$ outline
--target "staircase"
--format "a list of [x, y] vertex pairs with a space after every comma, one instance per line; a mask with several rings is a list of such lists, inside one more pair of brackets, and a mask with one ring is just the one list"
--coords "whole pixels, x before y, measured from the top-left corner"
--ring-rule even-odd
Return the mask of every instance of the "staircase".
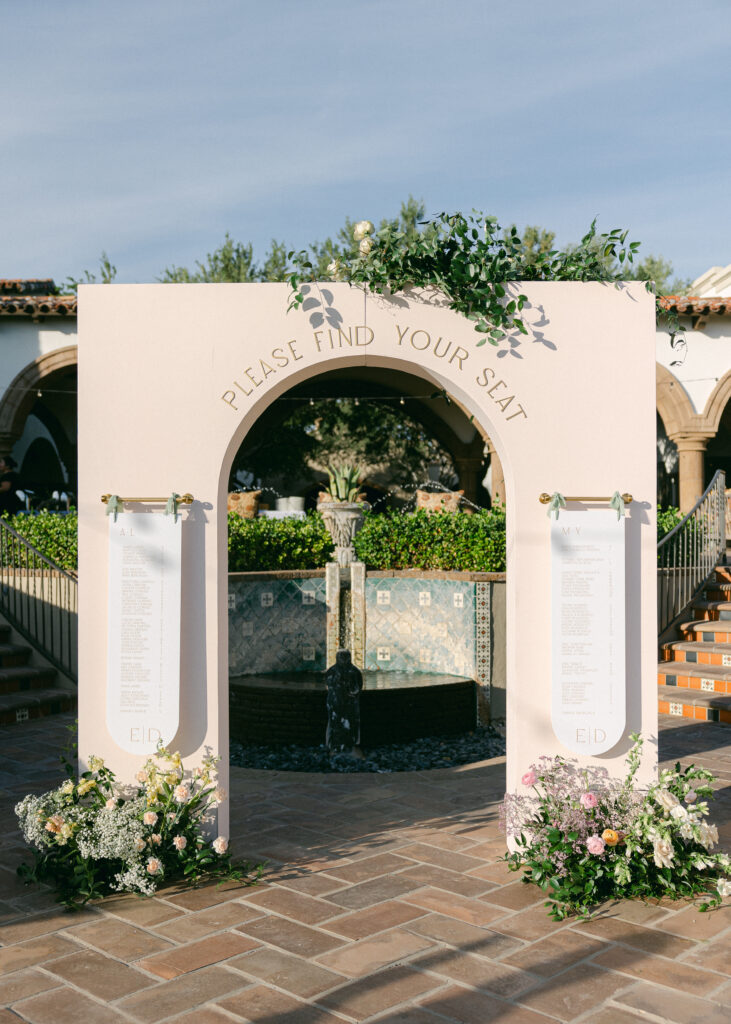
[[13, 641], [10, 625], [0, 623], [0, 727], [64, 711], [73, 710], [76, 706], [76, 695], [74, 691], [55, 688], [57, 672], [54, 668], [29, 664], [34, 651], [31, 646]]
[[690, 604], [695, 618], [678, 626], [679, 639], [661, 645], [658, 672], [659, 712], [704, 721], [716, 722], [731, 725], [731, 566], [718, 565], [699, 597]]

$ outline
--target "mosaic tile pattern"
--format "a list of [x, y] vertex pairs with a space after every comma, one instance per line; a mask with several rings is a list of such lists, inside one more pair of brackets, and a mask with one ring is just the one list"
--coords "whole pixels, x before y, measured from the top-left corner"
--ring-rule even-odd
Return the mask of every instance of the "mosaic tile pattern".
[[475, 614], [476, 679], [479, 685], [484, 688], [486, 697], [489, 699], [492, 659], [492, 620], [490, 583], [478, 582], [475, 586], [475, 601], [476, 605]]
[[366, 645], [365, 666], [368, 670], [445, 673], [475, 678], [476, 667], [475, 654], [475, 582], [464, 581], [412, 579], [395, 577], [369, 577], [366, 582]]
[[229, 581], [229, 672], [231, 676], [274, 672], [323, 671], [326, 667], [326, 591], [324, 578], [260, 581]]

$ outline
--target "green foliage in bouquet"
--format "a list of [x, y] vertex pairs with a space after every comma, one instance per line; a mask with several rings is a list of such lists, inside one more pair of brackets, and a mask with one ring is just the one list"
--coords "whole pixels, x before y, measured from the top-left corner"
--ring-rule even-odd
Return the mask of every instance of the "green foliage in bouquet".
[[116, 891], [152, 895], [163, 882], [182, 880], [194, 884], [206, 877], [255, 881], [262, 869], [232, 861], [226, 837], [220, 836], [209, 842], [203, 830], [215, 820], [214, 808], [226, 795], [216, 785], [216, 759], [208, 758], [192, 773], [184, 771], [180, 755], [160, 747], [156, 755], [148, 759], [137, 775], [137, 787], [122, 787], [100, 757], [89, 757], [89, 768], [77, 781], [72, 763], [63, 758], [69, 777], [59, 788], [38, 796], [28, 795], [14, 808], [25, 839], [32, 847], [33, 863], [20, 865], [19, 872], [27, 882], [46, 882], [55, 888], [59, 902], [71, 910]]
[[731, 895], [731, 859], [726, 854], [709, 852], [718, 842], [717, 828], [706, 820], [713, 776], [709, 771], [691, 765], [662, 771], [658, 782], [645, 791], [635, 788], [635, 777], [640, 763], [642, 740], [634, 734], [624, 782], [611, 779], [605, 769], [578, 767], [575, 761], [544, 757], [522, 777], [523, 786], [534, 791], [531, 795], [506, 794], [504, 805], [504, 825], [518, 849], [505, 857], [513, 870], [524, 869], [523, 882], [537, 884], [546, 894], [550, 916], [560, 921], [571, 914], [588, 916], [592, 909], [607, 900], [630, 898], [704, 898], [700, 911], [717, 906], [725, 895]]

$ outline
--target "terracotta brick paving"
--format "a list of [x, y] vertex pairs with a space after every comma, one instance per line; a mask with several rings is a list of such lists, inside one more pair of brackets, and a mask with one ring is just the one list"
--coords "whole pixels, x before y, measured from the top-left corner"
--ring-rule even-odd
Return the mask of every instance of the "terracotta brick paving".
[[[37, 753], [62, 749], [71, 715], [0, 729], [0, 807], [5, 827], [0, 839], [0, 1022], [117, 1024], [220, 1024], [235, 1021], [257, 1024], [490, 1024], [638, 1024], [641, 1020], [682, 1024], [726, 1024], [731, 1004], [731, 906], [706, 916], [689, 904], [612, 903], [590, 921], [551, 922], [544, 911], [541, 892], [522, 884], [496, 858], [504, 851], [497, 821], [505, 768], [502, 759], [457, 769], [394, 775], [328, 776], [232, 770], [232, 840], [238, 855], [269, 862], [263, 883], [254, 888], [208, 885], [192, 891], [171, 885], [149, 901], [120, 895], [73, 916], [59, 911], [44, 888], [24, 888], [14, 872], [25, 851], [14, 826], [13, 805], [25, 792], [46, 789], [60, 781], [55, 757]], [[661, 723], [660, 758], [705, 764], [719, 776], [714, 815], [727, 850], [731, 845], [731, 732], [723, 727], [667, 718]]]

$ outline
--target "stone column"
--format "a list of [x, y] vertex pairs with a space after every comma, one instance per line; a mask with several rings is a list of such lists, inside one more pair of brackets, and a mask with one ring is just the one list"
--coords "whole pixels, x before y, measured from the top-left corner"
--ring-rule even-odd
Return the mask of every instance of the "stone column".
[[480, 480], [483, 470], [483, 462], [481, 458], [467, 457], [456, 457], [454, 461], [459, 481], [458, 486], [464, 490], [464, 497], [472, 502], [477, 502], [478, 490]]
[[492, 443], [488, 440], [487, 444], [490, 457], [490, 464], [492, 471], [491, 496], [493, 504], [498, 503], [505, 504], [505, 481], [501, 461]]
[[678, 452], [679, 501], [681, 513], [687, 513], [702, 495], [704, 491], [704, 457], [710, 434], [695, 433], [677, 433], [670, 435], [670, 439], [675, 442]]
[[15, 431], [0, 431], [0, 456], [11, 454], [14, 446], [21, 436], [21, 432]]

